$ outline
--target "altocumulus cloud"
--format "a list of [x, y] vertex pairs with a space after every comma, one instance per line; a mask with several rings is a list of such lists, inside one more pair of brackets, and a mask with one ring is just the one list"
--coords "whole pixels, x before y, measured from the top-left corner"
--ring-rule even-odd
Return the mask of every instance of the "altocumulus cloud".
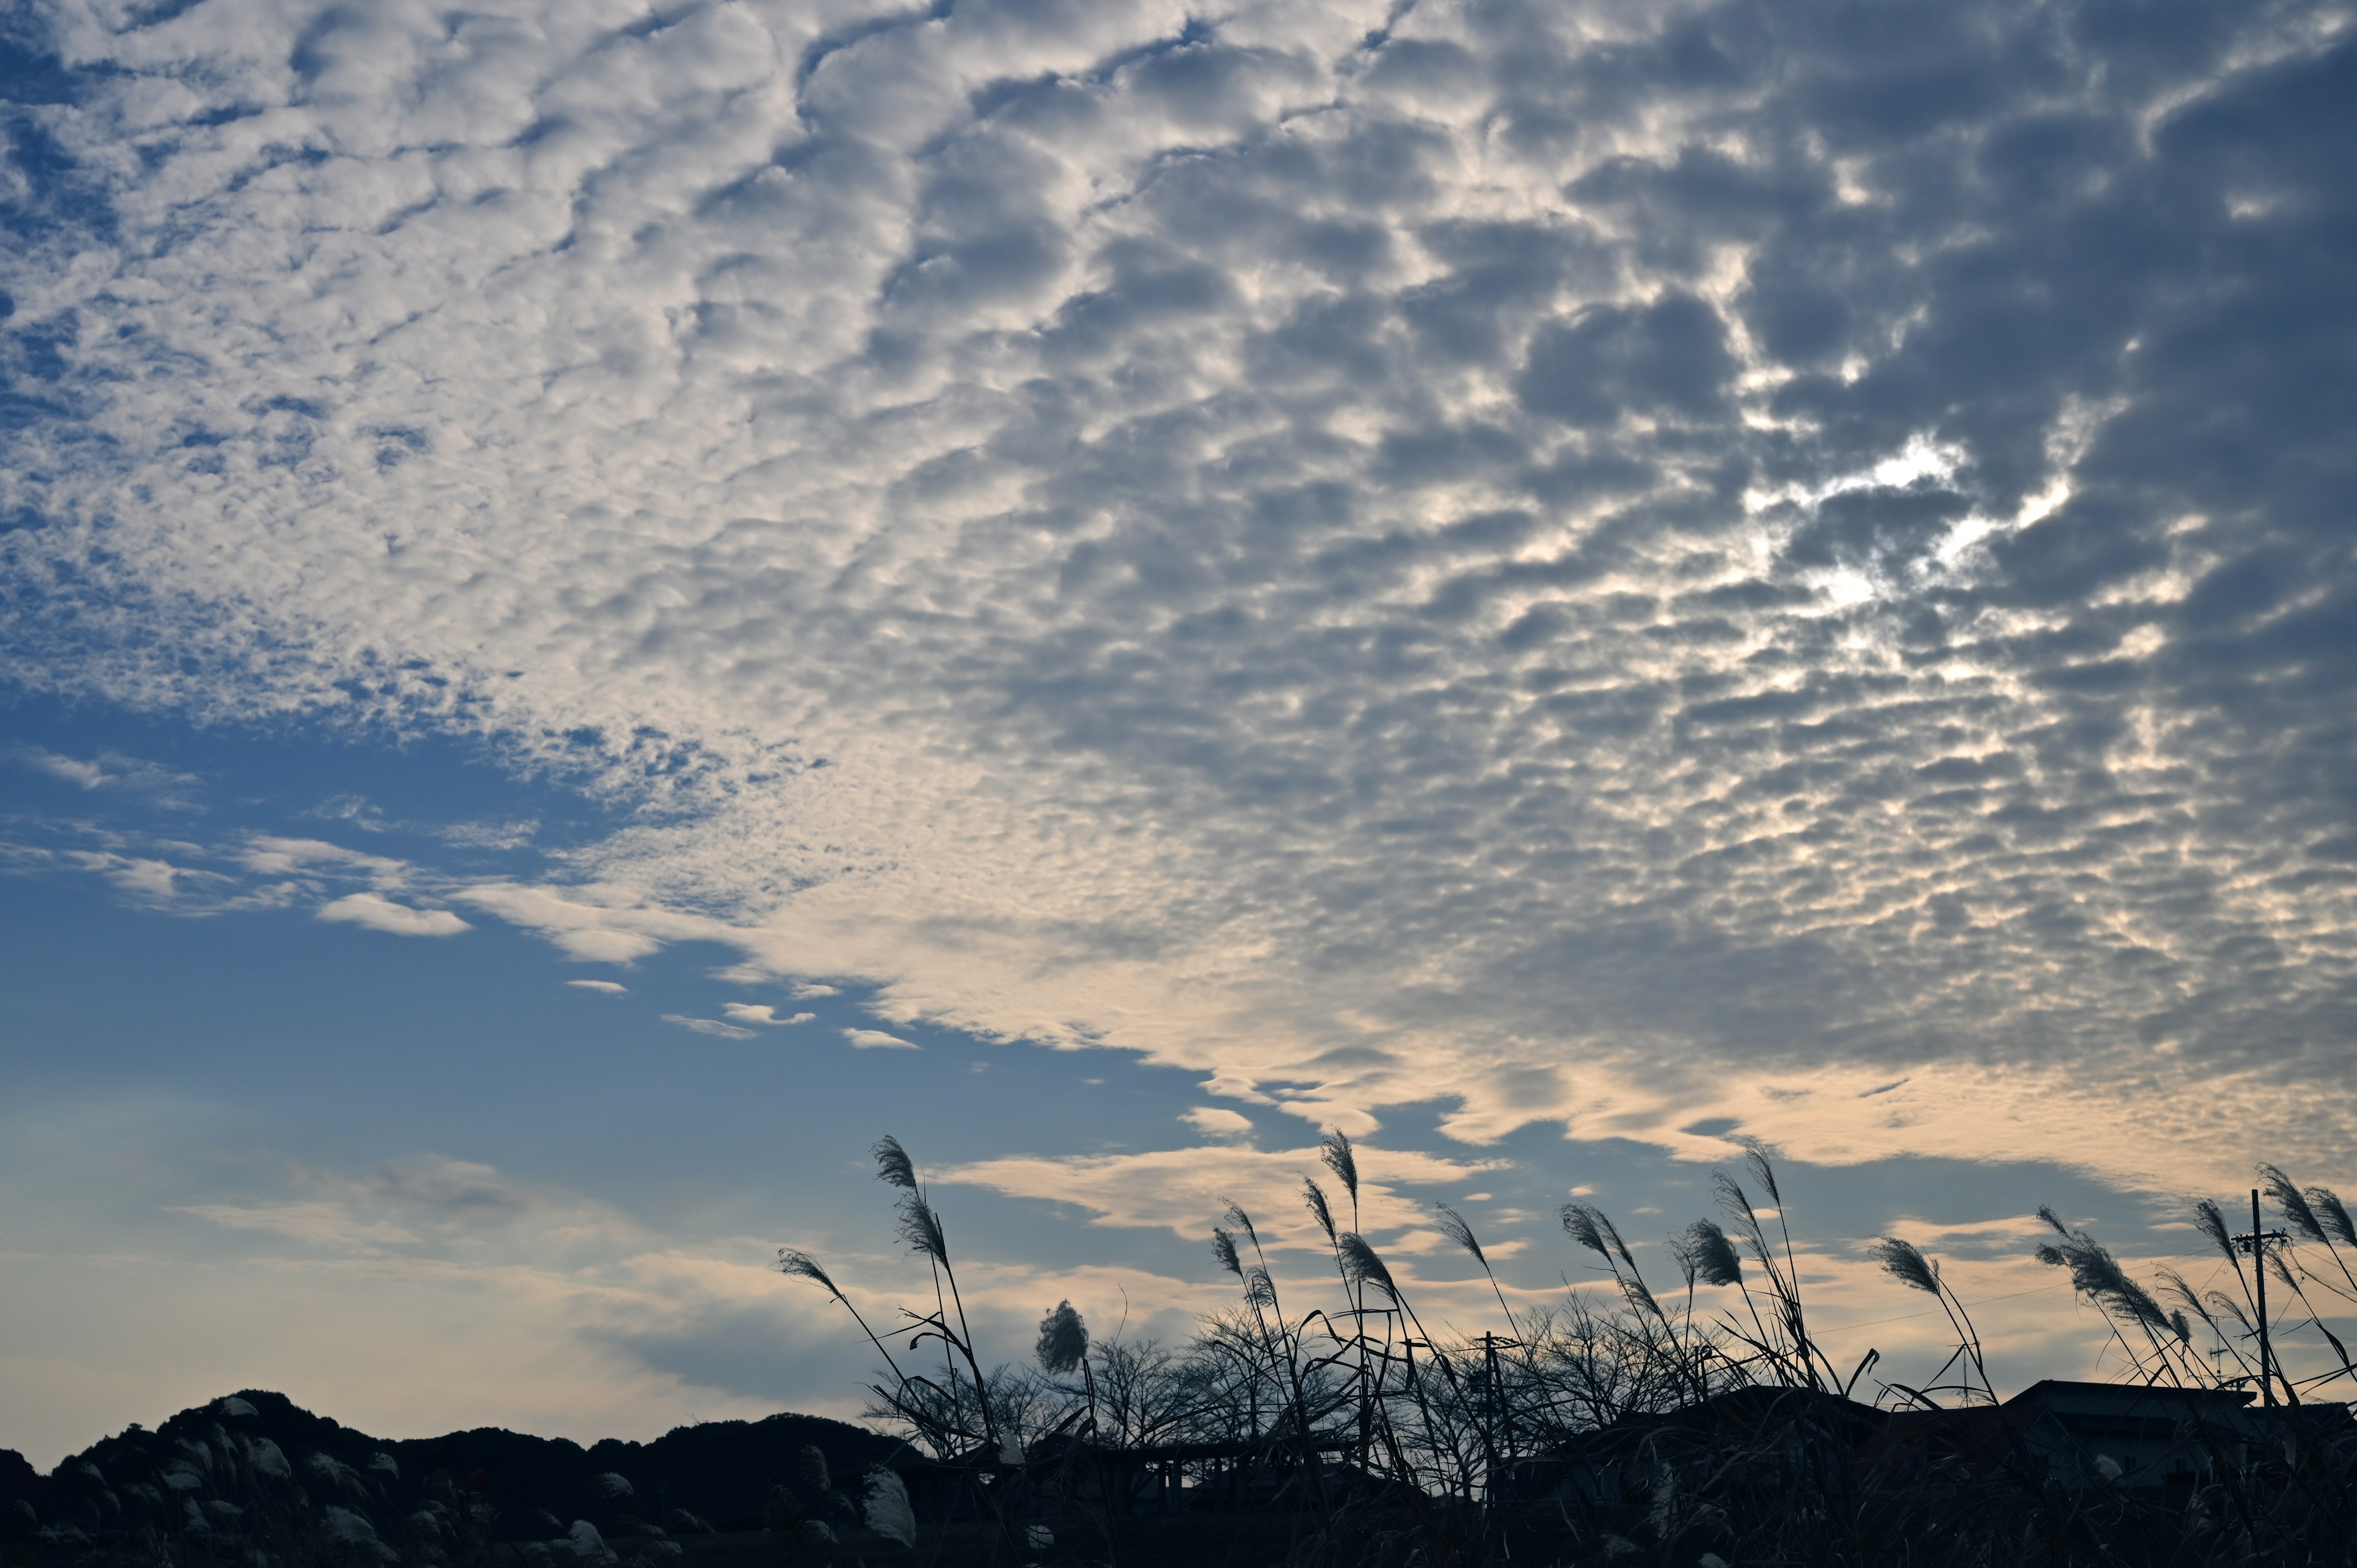
[[307, 714], [470, 733], [659, 810], [574, 861], [571, 885], [449, 892], [602, 961], [717, 933], [765, 972], [872, 982], [890, 1019], [1134, 1048], [1206, 1073], [1215, 1091], [1363, 1128], [1384, 1106], [1439, 1098], [1475, 1140], [1537, 1118], [1677, 1145], [1698, 1117], [1730, 1118], [1811, 1155], [2051, 1153], [2143, 1175], [2246, 1114], [2290, 1157], [2345, 1143], [2352, 998], [2352, 383], [2357, 66], [2342, 8], [2324, 4], [1433, 5], [962, 4], [952, 8], [490, 4], [464, 14], [214, 1], [149, 22], [112, 4], [35, 6], [8, 194], [4, 645], [32, 686], [205, 716]]

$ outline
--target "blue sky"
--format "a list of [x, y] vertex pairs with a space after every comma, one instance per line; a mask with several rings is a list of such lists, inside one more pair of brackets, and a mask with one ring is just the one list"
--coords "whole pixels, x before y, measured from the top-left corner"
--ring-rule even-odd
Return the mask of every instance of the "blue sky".
[[788, 1406], [848, 1411], [863, 1361], [820, 1304], [762, 1268], [781, 1243], [813, 1246], [878, 1294], [906, 1282], [863, 1151], [889, 1131], [928, 1164], [1007, 1355], [1056, 1299], [1168, 1336], [1220, 1296], [1201, 1239], [1226, 1196], [1279, 1215], [1328, 1125], [1366, 1146], [1372, 1237], [1453, 1310], [1480, 1311], [1426, 1206], [1460, 1202], [1522, 1290], [1584, 1278], [1552, 1210], [1582, 1191], [1648, 1235], [1695, 1217], [1737, 1135], [1781, 1149], [1828, 1312], [1903, 1362], [1933, 1337], [1860, 1252], [1894, 1226], [1973, 1273], [2016, 1380], [2094, 1366], [2101, 1335], [2027, 1254], [2042, 1200], [2151, 1257], [2184, 1252], [2187, 1197], [2242, 1191], [2256, 1159], [2341, 1183], [2352, 1117], [2352, 348], [2350, 17], [2334, 5], [130, 5], [41, 3], [7, 23], [0, 214], [0, 918], [3, 922], [0, 1439], [45, 1461], [124, 1423], [254, 1383], [393, 1434], [490, 1422], [589, 1437]]

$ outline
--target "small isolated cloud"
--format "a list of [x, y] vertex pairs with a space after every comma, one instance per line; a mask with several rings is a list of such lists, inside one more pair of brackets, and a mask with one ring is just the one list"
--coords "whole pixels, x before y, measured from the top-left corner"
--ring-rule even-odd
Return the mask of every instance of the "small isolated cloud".
[[261, 875], [345, 875], [368, 877], [380, 887], [399, 887], [409, 875], [409, 866], [403, 860], [355, 851], [324, 841], [259, 833], [248, 839], [235, 858], [246, 870]]
[[662, 1020], [698, 1033], [719, 1037], [740, 1040], [757, 1037], [755, 1031], [721, 1021], [675, 1014], [665, 1014]]
[[186, 867], [158, 858], [85, 852], [70, 855], [69, 862], [102, 875], [120, 892], [139, 902], [163, 907], [178, 904], [191, 886], [221, 886], [228, 880], [215, 873]]
[[813, 1020], [816, 1015], [809, 1012], [800, 1012], [785, 1017], [777, 1016], [770, 1004], [754, 1004], [732, 1003], [724, 1005], [723, 1014], [732, 1021], [741, 1024], [774, 1026], [785, 1026], [804, 1024]]
[[791, 994], [796, 1001], [812, 1000], [839, 994], [838, 989], [833, 986], [819, 983], [804, 983], [792, 987]]
[[111, 780], [100, 765], [49, 751], [44, 747], [20, 747], [14, 755], [22, 764], [31, 769], [86, 789], [96, 789]]
[[435, 837], [456, 847], [479, 849], [509, 850], [523, 847], [531, 842], [539, 830], [537, 819], [501, 822], [481, 821], [457, 822], [426, 830]]
[[36, 746], [18, 746], [10, 754], [21, 766], [86, 790], [121, 789], [156, 793], [199, 783], [196, 775], [169, 769], [148, 760], [107, 751], [88, 761]]
[[661, 942], [632, 932], [604, 929], [554, 932], [551, 939], [570, 956], [586, 961], [628, 963], [660, 950]]
[[346, 822], [365, 832], [385, 832], [390, 825], [382, 810], [358, 794], [344, 794], [333, 797], [299, 814], [304, 817]]
[[360, 1173], [296, 1168], [284, 1196], [221, 1199], [174, 1207], [170, 1209], [227, 1229], [264, 1233], [315, 1246], [362, 1255], [419, 1245], [446, 1254], [497, 1237], [530, 1251], [571, 1248], [627, 1233], [628, 1224], [603, 1206], [564, 1189], [537, 1187], [479, 1163], [428, 1155]]
[[397, 935], [436, 937], [455, 935], [471, 929], [468, 923], [448, 909], [423, 909], [394, 903], [372, 893], [355, 893], [330, 902], [318, 910], [318, 919], [353, 923], [373, 929]]
[[609, 995], [626, 994], [628, 988], [620, 983], [603, 980], [572, 980], [565, 983], [568, 987]]
[[856, 1047], [862, 1049], [893, 1048], [901, 1049], [920, 1049], [915, 1044], [881, 1031], [863, 1028], [845, 1028], [842, 1034]]
[[310, 1244], [362, 1251], [413, 1243], [419, 1239], [414, 1231], [389, 1219], [356, 1216], [348, 1203], [328, 1199], [245, 1203], [217, 1203], [175, 1206], [168, 1211], [188, 1215], [227, 1229], [264, 1232]]
[[1250, 1119], [1232, 1110], [1215, 1107], [1196, 1107], [1181, 1114], [1178, 1119], [1204, 1135], [1230, 1139], [1248, 1136], [1254, 1129]]

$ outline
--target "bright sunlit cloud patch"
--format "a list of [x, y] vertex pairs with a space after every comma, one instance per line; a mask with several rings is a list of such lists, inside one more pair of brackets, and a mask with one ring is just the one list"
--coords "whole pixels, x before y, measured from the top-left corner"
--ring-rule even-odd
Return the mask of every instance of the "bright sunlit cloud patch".
[[394, 935], [436, 937], [456, 935], [471, 929], [468, 923], [449, 910], [415, 908], [393, 902], [373, 893], [349, 894], [319, 908], [318, 918], [323, 920], [347, 922]]
[[1182, 1113], [1179, 1120], [1203, 1135], [1223, 1139], [1232, 1139], [1250, 1136], [1254, 1129], [1250, 1119], [1236, 1112], [1222, 1107], [1195, 1107]]
[[866, 1028], [850, 1028], [842, 1031], [844, 1037], [858, 1049], [899, 1049], [912, 1050], [920, 1048], [914, 1043], [883, 1031]]
[[811, 1022], [817, 1015], [807, 1011], [795, 1013], [787, 1016], [778, 1016], [772, 1005], [731, 1003], [724, 1005], [723, 1013], [730, 1020], [739, 1024], [778, 1026], [787, 1026]]

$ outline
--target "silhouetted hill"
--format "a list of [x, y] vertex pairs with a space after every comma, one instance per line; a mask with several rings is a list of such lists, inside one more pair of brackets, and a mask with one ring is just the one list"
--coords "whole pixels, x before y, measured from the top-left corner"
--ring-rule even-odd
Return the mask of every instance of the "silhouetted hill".
[[485, 1427], [426, 1439], [382, 1440], [302, 1409], [279, 1393], [245, 1391], [176, 1414], [152, 1433], [136, 1424], [64, 1460], [46, 1477], [12, 1451], [0, 1450], [0, 1532], [21, 1534], [47, 1526], [99, 1533], [143, 1526], [182, 1535], [228, 1532], [252, 1510], [342, 1509], [387, 1536], [454, 1509], [461, 1491], [488, 1492], [493, 1536], [508, 1540], [548, 1540], [585, 1519], [609, 1539], [694, 1529], [684, 1514], [722, 1528], [757, 1524], [773, 1483], [807, 1495], [814, 1486], [803, 1449], [814, 1447], [845, 1483], [899, 1450], [899, 1443], [845, 1423], [791, 1413], [676, 1428], [651, 1444], [606, 1440], [586, 1449], [573, 1442]]

